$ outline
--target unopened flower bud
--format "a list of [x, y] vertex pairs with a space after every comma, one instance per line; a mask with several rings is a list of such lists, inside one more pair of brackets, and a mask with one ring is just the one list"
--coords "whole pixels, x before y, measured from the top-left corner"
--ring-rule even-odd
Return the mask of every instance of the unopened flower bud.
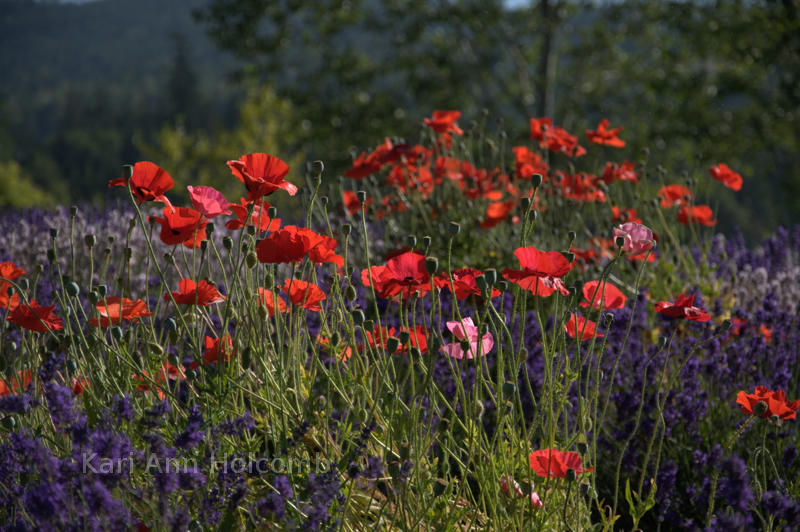
[[427, 235], [423, 237], [422, 242], [426, 250], [430, 248], [432, 242], [432, 238]]
[[407, 240], [408, 244], [411, 249], [415, 248], [417, 244], [417, 239], [415, 235], [408, 235]]
[[578, 442], [577, 447], [578, 453], [581, 455], [585, 455], [588, 451], [588, 444], [585, 442]]
[[345, 288], [344, 293], [344, 298], [351, 302], [355, 300], [357, 297], [357, 292], [355, 288], [351, 285], [349, 285]]
[[570, 244], [576, 240], [577, 234], [575, 231], [569, 231], [568, 233], [568, 237]]
[[51, 249], [47, 249], [46, 256], [48, 260], [50, 263], [54, 263], [56, 260], [56, 254], [55, 250]]
[[449, 233], [454, 236], [459, 234], [460, 230], [460, 225], [456, 222], [452, 221], [449, 223], [448, 230], [449, 228]]
[[124, 334], [122, 329], [119, 327], [112, 327], [111, 332], [112, 336], [118, 341], [122, 340]]
[[258, 259], [256, 254], [255, 253], [251, 251], [247, 255], [245, 260], [247, 267], [251, 269], [255, 267], [258, 263]]
[[352, 311], [352, 316], [353, 320], [356, 325], [363, 325], [365, 321], [365, 316], [362, 310], [358, 309]]
[[323, 207], [327, 207], [329, 200], [328, 196], [324, 196], [324, 195], [320, 197], [320, 203], [321, 203]]
[[615, 238], [615, 245], [618, 247], [623, 247], [625, 242], [625, 241], [624, 237], [620, 236], [619, 236]]
[[319, 160], [316, 160], [312, 162], [311, 167], [312, 172], [316, 175], [321, 175], [324, 171], [324, 165], [323, 161]]
[[497, 282], [496, 286], [500, 292], [505, 292], [507, 291], [509, 287], [509, 282], [504, 279], [502, 279]]
[[75, 282], [71, 282], [66, 285], [66, 290], [67, 294], [71, 297], [77, 297], [80, 291], [79, 285]]
[[531, 204], [531, 200], [528, 196], [523, 196], [520, 200], [520, 204], [522, 211], [528, 211], [530, 208]]
[[413, 357], [417, 357], [415, 358], [421, 357], [421, 352], [419, 348], [415, 346], [412, 346], [409, 351], [410, 356]]
[[363, 322], [363, 324], [364, 328], [371, 331], [375, 328], [375, 324], [374, 320], [368, 319]]
[[276, 218], [278, 214], [277, 208], [274, 206], [270, 206], [267, 210], [268, 218], [272, 219]]
[[223, 239], [223, 247], [228, 251], [232, 250], [233, 244], [233, 240], [230, 236], [226, 235]]
[[356, 193], [358, 201], [363, 205], [366, 201], [367, 197], [367, 195], [366, 191], [360, 190], [356, 192]]
[[263, 321], [264, 321], [269, 317], [268, 310], [264, 305], [260, 305], [257, 307], [257, 311], [259, 318]]
[[565, 475], [565, 479], [569, 482], [572, 482], [576, 480], [577, 476], [576, 471], [572, 468], [568, 468]]
[[108, 289], [106, 285], [102, 284], [101, 284], [96, 287], [96, 289], [98, 294], [100, 298], [105, 298], [107, 294]]
[[536, 173], [531, 176], [531, 181], [533, 188], [537, 188], [541, 185], [543, 178], [541, 174]]
[[28, 279], [27, 278], [23, 278], [18, 281], [19, 286], [23, 291], [27, 291], [30, 287], [30, 283]]
[[732, 323], [730, 319], [726, 319], [722, 321], [721, 327], [722, 331], [726, 331], [730, 329], [732, 324]]
[[613, 313], [608, 312], [604, 314], [604, 319], [607, 326], [611, 324], [614, 320], [615, 318]]
[[400, 340], [397, 337], [391, 336], [386, 340], [386, 348], [388, 353], [392, 353], [396, 352], [400, 344]]
[[475, 278], [476, 286], [477, 286], [479, 290], [484, 291], [488, 289], [488, 284], [485, 275], [481, 274], [482, 275], [477, 275]]
[[435, 257], [426, 257], [425, 262], [425, 266], [426, 270], [430, 275], [434, 275], [438, 270], [438, 259]]
[[410, 335], [408, 331], [400, 331], [399, 335], [398, 333], [398, 338], [400, 342], [402, 345], [406, 345], [409, 341], [410, 337]]
[[349, 224], [343, 224], [340, 229], [342, 234], [342, 235], [346, 237], [350, 235], [352, 230], [352, 226]]

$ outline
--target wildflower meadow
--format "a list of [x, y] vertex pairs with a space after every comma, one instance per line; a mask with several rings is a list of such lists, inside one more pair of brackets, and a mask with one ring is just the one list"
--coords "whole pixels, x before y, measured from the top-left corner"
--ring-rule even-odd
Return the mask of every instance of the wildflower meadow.
[[0, 524], [2, 530], [796, 530], [800, 523], [800, 458], [797, 451], [800, 399], [800, 227], [781, 229], [757, 246], [715, 232], [715, 195], [725, 187], [746, 194], [748, 181], [722, 161], [698, 158], [684, 176], [663, 167], [646, 152], [628, 152], [624, 128], [610, 117], [586, 132], [569, 132], [548, 118], [529, 118], [530, 138], [516, 146], [489, 116], [462, 117], [460, 112], [439, 110], [420, 120], [417, 140], [386, 138], [356, 154], [344, 175], [328, 175], [323, 160], [292, 168], [276, 153], [234, 153], [215, 170], [240, 186], [240, 197], [229, 197], [200, 181], [181, 190], [158, 161], [135, 161], [107, 184], [117, 204], [3, 212], [0, 219]]

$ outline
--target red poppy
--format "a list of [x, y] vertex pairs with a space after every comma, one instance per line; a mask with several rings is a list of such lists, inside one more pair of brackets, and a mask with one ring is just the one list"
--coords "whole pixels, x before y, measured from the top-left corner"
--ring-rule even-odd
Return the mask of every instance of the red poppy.
[[654, 307], [655, 311], [668, 317], [684, 319], [694, 321], [705, 322], [710, 319], [710, 315], [703, 310], [693, 305], [695, 295], [687, 296], [680, 294], [676, 298], [674, 303], [663, 301], [657, 302]]
[[783, 420], [795, 419], [797, 410], [800, 409], [800, 400], [788, 401], [783, 390], [773, 391], [766, 387], [762, 386], [757, 386], [752, 394], [748, 394], [744, 391], [739, 391], [737, 395], [737, 404], [739, 404], [742, 412], [752, 415], [754, 415], [754, 409], [757, 403], [762, 402], [766, 404], [767, 408], [759, 417], [768, 418], [775, 416]]
[[7, 317], [7, 321], [14, 323], [28, 330], [39, 332], [56, 331], [63, 329], [63, 323], [61, 319], [53, 313], [54, 306], [41, 306], [32, 298], [28, 305], [24, 304], [20, 304], [11, 311]]
[[83, 378], [77, 379], [79, 378], [72, 378], [72, 391], [74, 395], [81, 395], [85, 390], [85, 389], [89, 387], [89, 381]]
[[26, 390], [32, 381], [32, 374], [31, 370], [18, 370], [16, 377], [12, 378], [10, 384], [4, 380], [0, 378], [0, 397], [7, 396], [22, 390], [22, 391]]
[[151, 391], [151, 381], [155, 381], [156, 384], [154, 390], [162, 401], [166, 396], [161, 385], [168, 381], [185, 380], [185, 373], [182, 368], [179, 368], [164, 360], [161, 368], [156, 371], [155, 375], [151, 378], [149, 373], [145, 371], [141, 375], [133, 374], [133, 380], [141, 382], [141, 384], [136, 385], [136, 389], [140, 391]]
[[571, 469], [577, 474], [594, 471], [593, 467], [584, 469], [580, 455], [574, 452], [563, 452], [556, 449], [548, 449], [536, 450], [530, 454], [529, 459], [530, 467], [538, 476], [546, 478], [565, 478], [567, 474], [567, 470]]
[[626, 161], [621, 164], [609, 162], [606, 162], [603, 173], [599, 178], [607, 184], [613, 183], [617, 181], [624, 181], [638, 183], [639, 173], [635, 171], [635, 163]]
[[124, 321], [129, 321], [136, 322], [141, 317], [145, 317], [153, 315], [147, 309], [146, 303], [140, 299], [135, 301], [125, 298], [121, 298], [117, 296], [108, 297], [103, 301], [98, 302], [95, 307], [101, 318], [91, 318], [89, 321], [92, 326], [107, 328], [112, 324]]
[[252, 201], [273, 193], [279, 189], [285, 190], [291, 197], [297, 193], [297, 187], [285, 180], [290, 168], [281, 159], [264, 153], [253, 153], [242, 156], [237, 160], [232, 160], [227, 162], [234, 176], [244, 183], [248, 193], [248, 200]]
[[427, 338], [428, 332], [423, 325], [418, 325], [413, 328], [409, 328], [403, 327], [399, 329], [392, 327], [387, 330], [386, 327], [380, 327], [376, 324], [372, 331], [365, 331], [366, 335], [367, 345], [374, 348], [380, 347], [385, 349], [388, 338], [397, 336], [401, 332], [407, 332], [409, 335], [409, 342], [401, 347], [400, 352], [408, 352], [409, 346], [418, 348], [422, 354], [427, 353], [428, 349]]
[[277, 263], [300, 262], [307, 254], [310, 261], [319, 264], [325, 262], [336, 264], [339, 269], [344, 265], [344, 258], [338, 255], [334, 251], [338, 244], [335, 239], [315, 232], [306, 228], [299, 228], [295, 226], [287, 226], [274, 232], [257, 244], [256, 250], [259, 261], [263, 263]]
[[317, 285], [300, 280], [294, 279], [287, 279], [281, 288], [287, 295], [292, 305], [299, 306], [311, 311], [319, 312], [321, 309], [320, 303], [326, 299], [326, 295]]
[[596, 322], [589, 320], [577, 314], [572, 313], [569, 319], [564, 325], [565, 332], [572, 338], [577, 338], [580, 334], [580, 340], [585, 341], [596, 337], [600, 338], [604, 336], [596, 330], [597, 326]]
[[759, 327], [759, 333], [763, 336], [764, 342], [768, 344], [772, 342], [773, 330], [769, 327], [762, 323]]
[[200, 247], [200, 242], [206, 238], [206, 226], [208, 222], [199, 211], [185, 207], [166, 207], [162, 212], [165, 218], [155, 217], [150, 218], [160, 224], [161, 228], [160, 238], [162, 242], [168, 245], [173, 245], [182, 244], [191, 249]]
[[458, 135], [463, 135], [463, 130], [461, 130], [455, 122], [461, 117], [461, 111], [447, 111], [435, 110], [432, 118], [424, 118], [424, 125], [431, 128], [435, 132], [440, 134], [451, 133]]
[[[478, 287], [476, 281], [476, 277], [483, 275], [482, 271], [471, 268], [464, 268], [452, 271], [453, 288], [455, 289], [456, 299], [462, 300], [472, 295], [481, 296], [481, 291]], [[435, 285], [440, 288], [452, 289], [446, 272], [442, 272], [439, 276], [434, 279]], [[492, 298], [499, 296], [501, 294], [498, 289], [493, 288], [491, 294]]]
[[208, 186], [186, 186], [189, 192], [193, 207], [200, 212], [207, 218], [213, 218], [224, 214], [229, 215], [231, 212], [228, 207], [228, 203], [223, 194], [212, 187]]
[[[338, 361], [344, 362], [348, 361], [352, 357], [353, 351], [352, 347], [348, 345], [340, 345], [336, 347], [339, 351], [336, 357]], [[316, 339], [317, 342], [325, 351], [330, 352], [334, 346], [331, 346], [330, 341], [328, 338], [321, 335], [318, 335]]]
[[692, 223], [710, 227], [716, 225], [717, 220], [713, 218], [713, 211], [708, 205], [696, 205], [694, 206], [685, 206], [680, 209], [677, 216], [678, 222], [685, 225], [692, 224]]
[[[16, 307], [19, 301], [19, 295], [16, 293], [9, 297], [8, 291], [12, 286], [11, 284], [5, 281], [0, 281], [0, 308], [7, 308], [10, 310]], [[27, 272], [10, 261], [0, 263], [0, 278], [3, 278], [9, 281], [13, 281]]]
[[274, 291], [266, 289], [262, 287], [257, 287], [256, 291], [258, 296], [259, 302], [267, 308], [269, 317], [273, 317], [275, 313], [275, 306], [277, 303], [278, 312], [283, 313], [288, 312], [288, 308], [284, 300], [280, 297]]
[[693, 196], [690, 190], [684, 186], [676, 184], [662, 186], [656, 195], [661, 199], [660, 204], [662, 208], [670, 208], [674, 206], [680, 206], [691, 200]]
[[723, 163], [720, 163], [710, 168], [710, 174], [712, 178], [722, 183], [727, 187], [735, 191], [739, 191], [741, 189], [743, 182], [742, 176]]
[[[202, 279], [199, 283], [187, 278], [183, 278], [178, 282], [179, 291], [171, 293], [177, 304], [194, 305], [206, 306], [224, 301], [226, 297], [219, 293], [216, 287], [212, 284]], [[169, 294], [164, 294], [164, 300], [169, 301], [170, 299]]]
[[[361, 212], [362, 206], [361, 202], [360, 202], [356, 193], [346, 189], [342, 194], [343, 205], [346, 212], [350, 215], [354, 215]], [[365, 207], [367, 207], [373, 203], [373, 198], [368, 197], [365, 202]]]
[[149, 201], [158, 201], [170, 205], [170, 203], [164, 195], [165, 192], [169, 190], [174, 186], [174, 182], [170, 175], [164, 170], [152, 162], [144, 161], [133, 164], [133, 172], [129, 182], [124, 177], [115, 179], [109, 181], [109, 188], [116, 186], [126, 186], [130, 185], [131, 190], [134, 196], [140, 204]]
[[204, 336], [204, 352], [202, 357], [204, 364], [215, 364], [219, 362], [220, 358], [227, 363], [237, 353], [233, 346], [233, 342], [230, 335], [224, 335], [220, 338], [212, 338], [208, 336]]
[[583, 202], [597, 202], [602, 203], [606, 202], [606, 196], [604, 192], [597, 187], [597, 176], [583, 172], [572, 174], [567, 174], [559, 170], [556, 174], [558, 179], [557, 184], [562, 195], [567, 198]]
[[591, 305], [595, 310], [606, 310], [623, 308], [627, 301], [626, 296], [615, 286], [607, 281], [602, 282], [602, 290], [597, 289], [602, 281], [595, 280], [584, 284], [582, 292], [586, 301], [581, 302], [580, 306], [585, 309]]
[[525, 146], [513, 146], [512, 150], [515, 156], [515, 170], [517, 178], [522, 179], [530, 180], [534, 174], [539, 174], [546, 178], [548, 170], [548, 165], [540, 155], [532, 151]]
[[[276, 231], [280, 227], [281, 219], [279, 218], [270, 219], [267, 213], [272, 204], [267, 202], [255, 201], [253, 204], [253, 210], [247, 225], [256, 227], [259, 232], [270, 231]], [[240, 198], [240, 204], [229, 203], [228, 206], [238, 218], [227, 221], [225, 227], [231, 230], [237, 230], [243, 227], [248, 215], [248, 211], [250, 203], [244, 198]]]
[[643, 223], [641, 219], [637, 215], [636, 209], [630, 208], [621, 208], [617, 206], [611, 206], [612, 214], [612, 222], [624, 223], [625, 222], [635, 222], [641, 224]]
[[516, 200], [508, 200], [510, 201], [498, 202], [490, 202], [487, 208], [484, 220], [481, 222], [480, 227], [484, 229], [492, 228], [504, 221], [513, 210], [516, 205]]
[[425, 256], [414, 252], [405, 252], [388, 260], [385, 266], [372, 266], [369, 271], [365, 269], [361, 272], [362, 283], [366, 286], [370, 287], [370, 271], [376, 294], [382, 298], [391, 298], [400, 294], [405, 300], [418, 293], [424, 293], [430, 290], [430, 276], [425, 267]]
[[586, 134], [589, 141], [593, 143], [598, 144], [621, 148], [625, 146], [625, 141], [619, 138], [618, 134], [622, 131], [623, 127], [607, 129], [610, 121], [606, 119], [602, 119], [595, 130], [586, 130]]
[[544, 147], [552, 151], [564, 153], [569, 156], [573, 156], [577, 157], [585, 154], [586, 150], [578, 144], [576, 136], [570, 134], [562, 128], [557, 126], [553, 126], [552, 119], [548, 118], [530, 118], [531, 138], [539, 141], [541, 147]]
[[517, 248], [514, 253], [520, 263], [522, 270], [505, 269], [502, 273], [506, 279], [528, 290], [533, 290], [540, 279], [548, 277], [559, 278], [567, 274], [571, 268], [570, 264], [560, 251], [543, 252], [532, 246]]
[[352, 165], [348, 170], [344, 172], [344, 176], [354, 179], [361, 179], [381, 170], [385, 164], [399, 160], [403, 155], [408, 155], [411, 150], [407, 144], [394, 145], [388, 137], [387, 139], [374, 150], [368, 154], [364, 151], [355, 159]]

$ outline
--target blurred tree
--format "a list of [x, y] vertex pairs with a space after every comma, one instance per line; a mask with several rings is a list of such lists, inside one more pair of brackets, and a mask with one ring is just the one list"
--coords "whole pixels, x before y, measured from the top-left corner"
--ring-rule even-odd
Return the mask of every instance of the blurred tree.
[[184, 35], [175, 32], [173, 38], [175, 47], [172, 67], [169, 74], [167, 86], [168, 104], [166, 116], [171, 117], [177, 117], [184, 121], [188, 126], [193, 126], [198, 122], [196, 112], [200, 102], [200, 97], [198, 89], [198, 80], [196, 72], [191, 63], [186, 39]]
[[55, 203], [54, 197], [34, 183], [30, 176], [25, 175], [21, 167], [16, 161], [10, 160], [11, 161], [0, 162], [0, 206], [7, 207], [30, 207], [36, 205], [42, 205], [53, 206]]

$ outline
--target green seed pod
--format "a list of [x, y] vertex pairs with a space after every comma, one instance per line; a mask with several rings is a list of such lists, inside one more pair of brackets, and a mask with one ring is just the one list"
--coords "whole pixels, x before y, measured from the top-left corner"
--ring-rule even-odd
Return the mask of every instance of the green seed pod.
[[588, 451], [588, 444], [585, 442], [578, 442], [577, 447], [578, 453], [581, 455], [585, 455]]
[[538, 188], [542, 183], [543, 178], [542, 175], [537, 173], [538, 174], [533, 174], [531, 177], [531, 183], [534, 188]]
[[375, 324], [374, 320], [368, 319], [363, 322], [363, 324], [364, 328], [370, 331], [374, 330]]
[[398, 338], [400, 342], [402, 345], [406, 345], [409, 341], [410, 339], [410, 335], [408, 331], [400, 331], [398, 334]]
[[616, 246], [619, 247], [623, 247], [625, 243], [625, 238], [621, 236], [617, 236], [614, 241]]
[[311, 168], [312, 172], [316, 175], [321, 175], [324, 171], [324, 165], [323, 161], [319, 160], [316, 160], [311, 163]]
[[460, 231], [460, 226], [457, 222], [451, 221], [448, 226], [449, 233], [453, 236], [459, 235]]
[[753, 414], [757, 416], [761, 416], [766, 412], [768, 408], [768, 404], [764, 401], [758, 401], [753, 407]]
[[358, 309], [354, 309], [356, 310], [353, 310], [351, 315], [352, 315], [353, 320], [356, 325], [363, 325], [365, 322], [365, 316], [362, 310]]
[[516, 384], [510, 381], [506, 381], [503, 385], [502, 388], [504, 396], [510, 397], [511, 396], [515, 395], [516, 391]]
[[410, 248], [415, 248], [417, 244], [417, 239], [415, 235], [408, 235], [407, 240], [407, 242]]
[[269, 316], [268, 309], [263, 305], [259, 305], [257, 308], [257, 312], [259, 317], [262, 321], [266, 321]]
[[227, 251], [231, 251], [233, 246], [233, 240], [230, 236], [226, 235], [223, 239], [223, 246]]
[[76, 363], [75, 360], [70, 358], [66, 362], [66, 366], [70, 374], [76, 373], [78, 368]]
[[350, 235], [352, 230], [352, 226], [349, 224], [343, 224], [340, 229], [342, 235], [346, 237]]
[[206, 233], [209, 237], [214, 233], [215, 227], [214, 223], [212, 222], [208, 222], [206, 226]]
[[47, 260], [51, 263], [54, 263], [56, 260], [56, 252], [52, 249], [48, 249], [46, 253]]
[[328, 196], [321, 196], [320, 198], [320, 202], [323, 207], [327, 207], [329, 200]]
[[386, 348], [388, 353], [395, 353], [400, 345], [400, 341], [397, 337], [391, 336], [386, 340]]
[[357, 292], [353, 285], [349, 285], [345, 288], [344, 293], [344, 295], [345, 299], [351, 302], [355, 300], [357, 297]]
[[101, 284], [96, 287], [96, 289], [100, 298], [105, 298], [107, 294], [107, 286], [103, 284]]
[[415, 346], [410, 348], [409, 353], [411, 357], [415, 358], [419, 358], [422, 354], [419, 348]]
[[572, 482], [576, 480], [577, 476], [576, 471], [572, 468], [568, 468], [566, 472], [565, 478], [568, 482]]
[[439, 265], [438, 264], [438, 259], [435, 257], [426, 257], [425, 262], [425, 266], [426, 270], [430, 275], [434, 275], [438, 270]]
[[3, 418], [2, 422], [3, 428], [7, 430], [8, 431], [13, 431], [16, 427], [17, 424], [16, 419], [14, 416], [9, 416], [4, 418]]
[[520, 200], [520, 206], [522, 211], [524, 212], [529, 210], [531, 205], [531, 200], [528, 196], [523, 196]]
[[247, 267], [251, 269], [255, 267], [258, 263], [258, 259], [256, 253], [255, 253], [251, 251], [247, 254], [245, 262], [246, 262]]
[[59, 230], [56, 228], [51, 228], [49, 231], [50, 237], [53, 239], [57, 239], [59, 235]]
[[148, 342], [148, 346], [151, 352], [159, 356], [163, 355], [164, 350], [162, 346], [157, 343], [153, 342]]
[[477, 275], [475, 278], [476, 285], [481, 292], [484, 292], [488, 290], [489, 286], [486, 279], [485, 275], [481, 274], [482, 275]]
[[432, 237], [425, 235], [422, 240], [423, 245], [426, 250], [429, 249], [432, 243]]
[[367, 195], [366, 191], [360, 190], [356, 192], [357, 198], [362, 205], [366, 202], [367, 196]]
[[252, 356], [252, 350], [248, 345], [241, 353], [241, 360], [242, 366], [246, 369], [250, 367], [251, 360]]
[[490, 268], [485, 271], [484, 274], [486, 281], [489, 286], [494, 286], [497, 282], [498, 277], [498, 273], [496, 269]]
[[200, 246], [201, 252], [205, 253], [207, 251], [208, 247], [209, 244], [207, 239], [205, 239], [200, 242]]
[[270, 206], [267, 211], [268, 216], [271, 220], [272, 219], [276, 218], [278, 214], [278, 209], [274, 206]]
[[87, 297], [90, 303], [90, 304], [95, 305], [99, 302], [100, 298], [96, 291], [93, 290], [93, 291], [89, 293]]
[[112, 336], [118, 341], [122, 340], [124, 333], [122, 329], [118, 327], [112, 327], [111, 332]]
[[251, 236], [254, 236], [256, 232], [256, 227], [252, 225], [248, 225], [246, 229], [247, 234]]
[[93, 234], [86, 234], [84, 238], [85, 245], [90, 248], [93, 248], [96, 243], [97, 240], [95, 235]]

